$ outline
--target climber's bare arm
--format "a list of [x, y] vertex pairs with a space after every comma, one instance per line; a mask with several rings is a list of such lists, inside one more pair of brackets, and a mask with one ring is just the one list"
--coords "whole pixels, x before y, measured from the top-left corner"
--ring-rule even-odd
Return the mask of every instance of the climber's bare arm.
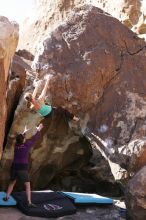
[[39, 85], [38, 83], [35, 87], [35, 88], [32, 94], [32, 98], [35, 99], [38, 91]]
[[47, 91], [50, 79], [48, 76], [43, 90], [42, 91], [42, 92], [38, 99], [39, 100], [44, 102]]

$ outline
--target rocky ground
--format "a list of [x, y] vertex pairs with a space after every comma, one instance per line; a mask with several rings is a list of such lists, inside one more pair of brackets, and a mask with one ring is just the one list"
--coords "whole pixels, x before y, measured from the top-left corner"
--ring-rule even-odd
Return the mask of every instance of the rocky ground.
[[[120, 219], [118, 206], [113, 205], [109, 205], [111, 206], [102, 206], [78, 207], [77, 209], [77, 213], [73, 215], [57, 218], [57, 220], [90, 220], [88, 219], [95, 220], [118, 220]], [[10, 208], [0, 208], [0, 219], [3, 220], [44, 220], [49, 218], [32, 217], [28, 216], [27, 216], [20, 212], [18, 209], [8, 207]], [[50, 218], [50, 220], [52, 219], [53, 220], [53, 218]]]

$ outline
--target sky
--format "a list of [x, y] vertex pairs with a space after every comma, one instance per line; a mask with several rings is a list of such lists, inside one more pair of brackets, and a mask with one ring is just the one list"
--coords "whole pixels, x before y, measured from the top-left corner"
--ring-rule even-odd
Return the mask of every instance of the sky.
[[15, 21], [21, 25], [21, 24], [26, 16], [28, 15], [26, 14], [29, 14], [32, 8], [32, 6], [33, 0], [0, 0], [0, 15], [7, 17], [10, 21]]

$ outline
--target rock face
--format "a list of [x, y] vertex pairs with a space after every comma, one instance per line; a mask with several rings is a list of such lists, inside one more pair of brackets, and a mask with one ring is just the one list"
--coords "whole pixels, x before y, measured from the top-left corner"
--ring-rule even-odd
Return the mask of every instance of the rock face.
[[15, 53], [19, 56], [22, 57], [27, 60], [33, 61], [34, 57], [30, 52], [24, 49], [23, 50], [19, 50]]
[[146, 214], [146, 204], [145, 200], [146, 194], [145, 188], [146, 190], [146, 166], [145, 166], [129, 181], [126, 193], [126, 200], [127, 206], [129, 213], [133, 220], [139, 219], [137, 220], [145, 220]]
[[7, 92], [7, 99], [6, 97], [7, 105], [7, 111], [6, 130], [6, 137], [8, 133], [10, 128], [13, 121], [13, 116], [19, 102], [19, 100], [23, 92], [26, 82], [26, 71], [27, 69], [31, 69], [30, 65], [25, 62], [24, 62], [22, 58], [15, 54], [12, 61], [11, 68], [11, 69], [9, 73], [8, 85]]
[[60, 105], [65, 107], [82, 118], [81, 125], [82, 132], [90, 141], [102, 154], [108, 161], [115, 179], [124, 179], [131, 175], [145, 163], [145, 118], [146, 114], [145, 107], [145, 81], [144, 77], [146, 56], [145, 58], [145, 42], [137, 37], [134, 33], [129, 30], [118, 21], [101, 10], [91, 6], [86, 6], [78, 8], [70, 14], [66, 23], [61, 25], [52, 32], [51, 36], [44, 41], [34, 60], [33, 67], [39, 70], [39, 77], [41, 78], [48, 73], [52, 74], [48, 95], [53, 105]]
[[114, 17], [115, 17], [119, 20], [125, 25], [129, 28], [131, 29], [138, 34], [142, 34], [146, 33], [145, 18], [146, 12], [145, 1], [143, 0], [118, 0], [120, 1], [112, 0], [96, 0], [98, 1], [92, 0], [87, 1], [87, 2], [93, 4], [98, 7], [102, 8], [102, 9], [110, 14]]
[[13, 56], [18, 42], [18, 29], [17, 25], [9, 22], [7, 18], [0, 16], [0, 31], [1, 29], [0, 38], [0, 95], [1, 99], [0, 118], [0, 159], [1, 157], [2, 149], [4, 137], [5, 125], [7, 109], [6, 104], [6, 97], [7, 81], [9, 68], [12, 56]]
[[[64, 0], [58, 1], [57, 0], [53, 1], [45, 1], [47, 0], [40, 1], [34, 0], [34, 7], [33, 9], [31, 18], [26, 19], [25, 24], [25, 28], [21, 30], [20, 36], [19, 47], [21, 49], [26, 49], [34, 54], [36, 50], [37, 46], [48, 34], [51, 31], [56, 27], [63, 21], [65, 20], [67, 15], [72, 9], [75, 5], [74, 1], [68, 1]], [[33, 29], [33, 34], [32, 32]]]
[[[38, 76], [41, 80], [40, 93], [45, 82], [45, 76], [50, 74], [51, 78], [46, 100], [56, 106], [62, 106], [80, 117], [80, 124], [68, 123], [61, 116], [53, 117], [43, 120], [44, 128], [38, 141], [30, 153], [30, 175], [33, 182], [33, 188], [38, 189], [50, 186], [67, 190], [89, 191], [93, 189], [97, 193], [98, 183], [110, 183], [113, 187], [116, 179], [125, 182], [134, 176], [129, 182], [127, 192], [127, 205], [130, 215], [134, 219], [144, 220], [146, 215], [145, 208], [145, 188], [146, 140], [145, 136], [146, 122], [146, 80], [145, 76], [146, 68], [146, 45], [143, 39], [138, 38], [137, 34], [145, 34], [145, 14], [144, 1], [136, 0], [104, 0], [96, 1], [92, 0], [52, 1], [37, 1], [36, 7], [37, 13], [33, 20], [29, 20], [23, 32], [19, 47], [35, 54], [33, 69], [38, 71]], [[18, 94], [19, 103], [15, 112], [13, 123], [9, 133], [3, 159], [3, 169], [0, 176], [0, 183], [6, 183], [10, 166], [12, 160], [16, 133], [22, 132], [26, 123], [31, 129], [28, 134], [27, 139], [34, 133], [34, 128], [42, 119], [34, 112], [27, 108], [23, 96], [28, 91], [32, 92], [34, 88], [33, 83], [35, 75], [30, 72], [25, 79], [26, 73], [23, 68], [22, 80], [9, 91], [13, 98]], [[6, 52], [2, 42], [0, 46], [1, 55], [0, 64], [1, 73], [0, 79], [2, 83], [0, 92], [1, 98], [5, 93], [8, 68], [14, 49]], [[2, 101], [1, 118], [1, 135], [0, 140], [3, 140], [3, 134], [6, 115], [5, 97]], [[110, 14], [90, 5], [82, 5], [86, 3], [90, 3], [103, 9]], [[30, 53], [25, 53], [24, 57], [28, 57], [32, 61], [34, 56]], [[10, 44], [9, 39], [5, 43], [14, 46], [16, 42]], [[12, 31], [13, 35], [17, 40], [17, 33]], [[10, 110], [12, 98], [8, 101]], [[119, 19], [124, 25], [114, 18], [111, 15]], [[2, 22], [7, 22], [3, 17]], [[2, 25], [3, 30], [6, 26]], [[10, 36], [7, 31], [6, 35]], [[72, 10], [76, 6], [80, 6]], [[128, 29], [132, 29], [135, 33]]]
[[[142, 167], [145, 162], [145, 119], [146, 115], [145, 106], [145, 77], [146, 68], [145, 63], [146, 59], [145, 54], [146, 43], [116, 19], [103, 12], [102, 10], [92, 6], [86, 5], [84, 7], [76, 8], [69, 16], [66, 22], [55, 29], [41, 45], [32, 65], [39, 73], [38, 77], [42, 80], [39, 93], [41, 92], [45, 81], [44, 76], [51, 75], [47, 96], [47, 101], [52, 103], [55, 106], [62, 106], [80, 117], [80, 124], [78, 129], [73, 123], [68, 124], [62, 117], [53, 117], [43, 120], [44, 126], [41, 136], [31, 153], [30, 160], [30, 173], [33, 183], [33, 188], [44, 188], [49, 185], [55, 178], [59, 173], [61, 176], [61, 184], [67, 189], [74, 189], [75, 183], [68, 178], [68, 173], [74, 175], [75, 174], [81, 179], [79, 188], [85, 185], [87, 178], [90, 180], [90, 185], [95, 187], [94, 192], [97, 190], [97, 184], [100, 180], [114, 184], [116, 180], [126, 179]], [[2, 180], [6, 183], [8, 176], [9, 167], [13, 157], [14, 138], [17, 132], [22, 132], [26, 124], [32, 129], [28, 134], [28, 139], [34, 132], [34, 128], [41, 119], [35, 112], [31, 112], [27, 107], [23, 98], [23, 94], [14, 115], [14, 120], [9, 135], [4, 155]], [[32, 83], [34, 78], [31, 76], [26, 85], [25, 92], [34, 90]], [[66, 176], [66, 181], [63, 181], [62, 174]]]
[[146, 11], [145, 0], [87, 0], [49, 0], [51, 1], [41, 0], [40, 1], [34, 0], [34, 7], [30, 18], [26, 19], [25, 23], [21, 30], [19, 46], [20, 49], [26, 49], [35, 54], [37, 46], [47, 37], [49, 32], [50, 32], [59, 25], [66, 20], [68, 13], [72, 11], [74, 7], [78, 7], [85, 4], [90, 4], [100, 8], [119, 20], [125, 25], [132, 30], [143, 37], [146, 32]]

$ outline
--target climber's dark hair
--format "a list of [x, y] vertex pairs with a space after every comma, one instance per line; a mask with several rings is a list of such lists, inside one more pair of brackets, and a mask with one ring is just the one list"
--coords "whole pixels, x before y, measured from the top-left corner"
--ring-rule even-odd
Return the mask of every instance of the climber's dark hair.
[[25, 134], [20, 134], [22, 133], [16, 135], [16, 144], [14, 145], [18, 146], [24, 143], [25, 138]]

